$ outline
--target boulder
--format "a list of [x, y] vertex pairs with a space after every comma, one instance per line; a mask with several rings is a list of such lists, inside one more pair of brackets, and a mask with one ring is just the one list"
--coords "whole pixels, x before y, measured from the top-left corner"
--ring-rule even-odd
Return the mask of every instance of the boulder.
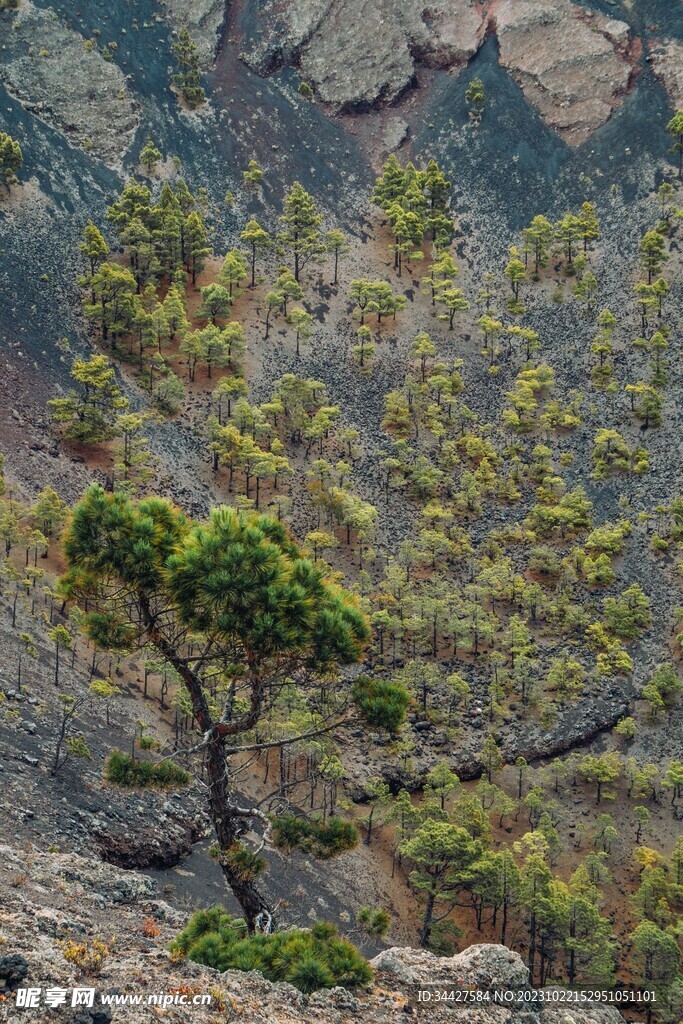
[[25, 0], [15, 18], [13, 30], [3, 33], [3, 55], [0, 64], [0, 79], [11, 93], [38, 117], [63, 132], [72, 143], [99, 157], [111, 166], [118, 166], [132, 141], [138, 124], [137, 106], [127, 87], [125, 75], [115, 63], [106, 61], [96, 49], [89, 51], [85, 48], [86, 40], [78, 33], [66, 27], [51, 10], [42, 10]]
[[0, 957], [0, 991], [13, 991], [22, 983], [29, 973], [29, 965], [25, 957], [20, 954], [11, 954]]
[[492, 944], [477, 944], [452, 957], [440, 957], [428, 951], [401, 947], [393, 947], [383, 951], [370, 962], [373, 968], [379, 972], [392, 975], [405, 984], [430, 985], [443, 983], [462, 987], [473, 986], [489, 989], [494, 988], [509, 989], [524, 987], [528, 980], [528, 971], [519, 954], [502, 945]]

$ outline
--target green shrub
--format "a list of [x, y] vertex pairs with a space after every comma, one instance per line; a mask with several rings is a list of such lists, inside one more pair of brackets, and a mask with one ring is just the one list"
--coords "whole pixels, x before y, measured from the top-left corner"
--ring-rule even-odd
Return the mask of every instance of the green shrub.
[[382, 728], [394, 733], [399, 731], [405, 720], [406, 712], [410, 702], [410, 693], [401, 683], [380, 679], [372, 679], [365, 675], [360, 675], [354, 684], [352, 694], [361, 715], [367, 724], [376, 728]]
[[356, 923], [363, 932], [369, 936], [384, 938], [389, 929], [391, 922], [390, 914], [385, 910], [381, 908], [373, 908], [365, 906], [360, 908], [356, 916]]
[[105, 767], [105, 778], [109, 783], [128, 788], [138, 787], [143, 788], [172, 788], [186, 785], [190, 779], [189, 773], [179, 766], [168, 760], [156, 762], [146, 759], [133, 759], [131, 755], [115, 750], [110, 754]]
[[358, 842], [358, 832], [354, 825], [338, 817], [331, 817], [326, 823], [294, 815], [284, 815], [275, 819], [272, 832], [273, 842], [277, 847], [291, 850], [297, 848], [313, 854], [322, 859], [328, 859], [346, 850], [354, 848]]
[[258, 970], [271, 982], [286, 981], [306, 993], [339, 985], [352, 988], [368, 984], [372, 978], [372, 971], [367, 962], [350, 942], [340, 937], [335, 926], [328, 922], [318, 922], [309, 930], [295, 929], [267, 934], [248, 935], [243, 919], [230, 918], [223, 908], [215, 907], [194, 914], [186, 927], [171, 945], [171, 952], [219, 970]]

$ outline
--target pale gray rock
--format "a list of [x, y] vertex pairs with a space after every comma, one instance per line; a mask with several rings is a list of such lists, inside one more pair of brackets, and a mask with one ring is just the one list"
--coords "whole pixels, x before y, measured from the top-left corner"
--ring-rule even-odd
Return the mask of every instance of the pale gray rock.
[[525, 986], [528, 979], [528, 970], [518, 953], [498, 944], [476, 944], [451, 957], [440, 957], [426, 950], [419, 950], [402, 947], [393, 947], [383, 951], [371, 961], [372, 966], [378, 971], [395, 976], [404, 983], [420, 985], [446, 984], [455, 987], [475, 986], [485, 988], [517, 989]]
[[492, 31], [499, 37], [501, 64], [508, 69], [547, 123], [560, 132], [570, 144], [579, 144], [607, 120], [629, 86], [635, 68], [627, 23], [593, 14], [569, 0], [490, 0], [482, 5], [471, 0], [436, 0], [428, 5], [421, 0], [324, 0], [270, 0], [259, 13], [260, 42], [243, 57], [258, 73], [267, 74], [286, 64], [297, 67], [302, 78], [314, 87], [317, 97], [337, 111], [356, 113], [397, 101], [413, 82], [420, 66], [456, 69], [467, 63]]
[[632, 68], [625, 49], [628, 42], [628, 25], [606, 18], [593, 18], [568, 0], [496, 0], [491, 9], [490, 18], [499, 39], [500, 62], [519, 83], [526, 96], [539, 110], [545, 122], [563, 134], [571, 144], [579, 144], [608, 119], [629, 84]]
[[653, 52], [649, 58], [655, 74], [664, 87], [674, 108], [679, 109], [683, 106], [683, 41], [671, 39], [665, 39], [660, 46]]
[[75, 145], [98, 157], [111, 166], [117, 166], [130, 146], [138, 124], [137, 106], [127, 87], [125, 75], [114, 62], [105, 61], [96, 49], [89, 52], [81, 35], [63, 25], [54, 11], [38, 9], [29, 0], [25, 0], [10, 22], [6, 14], [0, 23], [0, 29], [12, 26], [1, 35], [0, 56], [0, 78], [10, 92], [37, 116], [59, 130]]
[[166, 10], [168, 20], [175, 29], [186, 27], [199, 49], [203, 67], [213, 63], [225, 20], [228, 0], [161, 0]]

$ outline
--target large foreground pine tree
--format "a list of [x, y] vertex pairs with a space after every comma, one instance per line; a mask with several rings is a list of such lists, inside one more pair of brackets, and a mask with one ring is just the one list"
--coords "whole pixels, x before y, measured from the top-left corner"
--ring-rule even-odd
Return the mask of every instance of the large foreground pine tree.
[[258, 885], [257, 859], [238, 837], [262, 814], [258, 809], [240, 806], [233, 788], [231, 765], [242, 751], [270, 745], [253, 742], [255, 726], [268, 715], [283, 687], [293, 682], [311, 698], [314, 725], [307, 735], [328, 731], [344, 713], [339, 698], [324, 708], [318, 704], [321, 679], [329, 678], [338, 666], [358, 661], [369, 630], [352, 596], [328, 580], [299, 550], [280, 523], [270, 518], [223, 507], [215, 509], [206, 523], [194, 523], [167, 501], [154, 498], [134, 502], [122, 494], [108, 494], [94, 485], [75, 508], [64, 544], [69, 567], [62, 581], [63, 594], [87, 604], [87, 628], [91, 639], [101, 647], [129, 652], [152, 647], [176, 669], [187, 692], [201, 739], [187, 753], [204, 755], [208, 781], [208, 798], [225, 878], [241, 906], [250, 930], [273, 927], [272, 907]]

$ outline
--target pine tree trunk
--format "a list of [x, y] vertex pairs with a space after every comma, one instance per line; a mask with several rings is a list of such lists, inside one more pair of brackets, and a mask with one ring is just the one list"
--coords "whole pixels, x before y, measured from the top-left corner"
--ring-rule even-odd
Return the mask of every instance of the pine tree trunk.
[[240, 843], [237, 827], [242, 820], [230, 813], [230, 799], [227, 781], [225, 749], [225, 741], [220, 737], [215, 737], [210, 743], [207, 751], [206, 764], [209, 786], [209, 806], [221, 852], [219, 860], [227, 883], [242, 908], [249, 931], [261, 930], [272, 931], [274, 924], [272, 909], [267, 899], [261, 892], [253, 879], [238, 871], [225, 859], [224, 853]]
[[419, 940], [420, 947], [426, 948], [431, 933], [435, 896], [433, 892], [429, 892], [427, 898]]

